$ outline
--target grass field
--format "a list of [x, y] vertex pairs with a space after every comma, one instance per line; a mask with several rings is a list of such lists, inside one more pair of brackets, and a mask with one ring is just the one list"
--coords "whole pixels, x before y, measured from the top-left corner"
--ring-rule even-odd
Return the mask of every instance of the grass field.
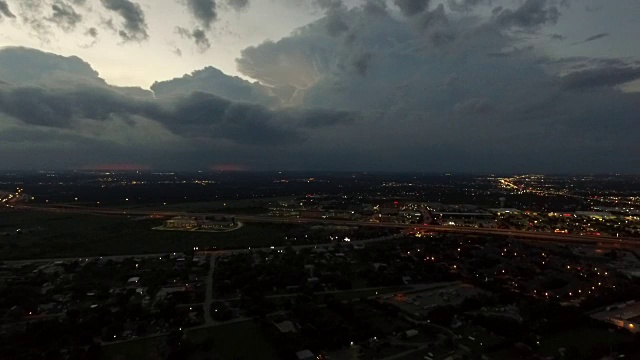
[[146, 205], [135, 205], [129, 206], [129, 208], [139, 210], [181, 211], [192, 212], [211, 212], [229, 214], [258, 214], [268, 212], [268, 204], [280, 201], [288, 201], [293, 199], [293, 197], [271, 197], [269, 198], [232, 200], [220, 201], [205, 201], [178, 203], [163, 205], [150, 206]]
[[252, 321], [245, 321], [219, 326], [200, 329], [190, 332], [188, 337], [195, 342], [198, 342], [210, 340], [216, 353], [220, 355], [225, 359], [263, 359], [265, 360], [278, 359], [274, 349], [264, 336], [262, 332], [256, 323]]
[[[268, 343], [257, 324], [252, 321], [244, 321], [230, 324], [188, 331], [187, 337], [195, 343], [209, 342], [213, 353], [225, 359], [255, 359], [274, 360], [278, 359], [272, 346]], [[166, 337], [148, 338], [103, 346], [103, 360], [137, 360], [155, 358], [166, 358], [163, 353], [166, 349]]]
[[26, 212], [0, 211], [0, 260], [67, 257], [179, 252], [189, 251], [196, 246], [203, 248], [214, 246], [225, 249], [279, 245], [285, 245], [284, 237], [293, 226], [282, 224], [246, 224], [240, 229], [232, 232], [216, 233], [153, 231], [152, 227], [162, 225], [162, 219], [136, 219], [118, 216], [104, 216], [73, 214], [63, 214], [40, 212]]

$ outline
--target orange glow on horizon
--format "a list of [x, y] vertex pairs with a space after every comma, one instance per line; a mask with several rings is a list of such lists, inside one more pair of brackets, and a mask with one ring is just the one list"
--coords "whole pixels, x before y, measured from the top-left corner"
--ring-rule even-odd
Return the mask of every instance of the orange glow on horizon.
[[147, 165], [133, 164], [101, 164], [99, 165], [91, 166], [87, 166], [83, 167], [84, 170], [107, 171], [137, 171], [148, 170], [151, 168]]
[[246, 171], [247, 169], [246, 167], [240, 164], [218, 164], [210, 166], [210, 170], [215, 171], [220, 171], [227, 172], [225, 171], [231, 172], [242, 171]]

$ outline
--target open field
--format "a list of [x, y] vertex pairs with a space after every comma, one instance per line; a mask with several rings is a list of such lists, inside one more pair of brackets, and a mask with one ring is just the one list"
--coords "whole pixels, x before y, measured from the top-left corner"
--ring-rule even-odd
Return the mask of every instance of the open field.
[[268, 207], [270, 203], [276, 203], [279, 201], [290, 201], [294, 197], [267, 197], [269, 198], [251, 199], [209, 201], [189, 202], [153, 205], [132, 205], [128, 207], [132, 210], [167, 211], [202, 212], [220, 212], [228, 214], [245, 214], [254, 215], [268, 212]]
[[[188, 331], [187, 338], [198, 344], [206, 343], [211, 348], [211, 353], [226, 359], [263, 359], [267, 360], [278, 359], [272, 346], [268, 343], [257, 324], [252, 321], [244, 321], [230, 324]], [[110, 360], [132, 360], [149, 359], [166, 351], [166, 336], [153, 337], [103, 346], [103, 359]], [[161, 354], [158, 358], [165, 358]]]
[[264, 360], [278, 359], [274, 349], [265, 337], [262, 331], [254, 321], [245, 321], [230, 324], [207, 328], [200, 329], [189, 332], [188, 338], [198, 343], [206, 341], [209, 341], [215, 353], [219, 354], [226, 359], [266, 359]]
[[119, 216], [112, 216], [35, 212], [0, 211], [0, 259], [8, 260], [86, 256], [97, 256], [173, 252], [183, 252], [191, 250], [195, 247], [205, 248], [214, 246], [227, 249], [254, 246], [286, 245], [284, 238], [294, 226], [283, 224], [246, 224], [236, 231], [217, 233], [155, 231], [151, 229], [162, 224], [162, 219], [138, 219]]

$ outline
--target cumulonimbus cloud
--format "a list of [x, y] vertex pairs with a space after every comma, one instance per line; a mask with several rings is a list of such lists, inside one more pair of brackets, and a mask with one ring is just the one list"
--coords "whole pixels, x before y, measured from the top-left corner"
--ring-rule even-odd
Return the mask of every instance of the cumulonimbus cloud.
[[[74, 146], [88, 146], [96, 136], [100, 138], [99, 144], [122, 147], [127, 142], [139, 143], [144, 148], [146, 141], [140, 128], [159, 133], [165, 138], [185, 144], [201, 144], [197, 146], [245, 146], [263, 149], [291, 146], [299, 146], [305, 142], [310, 131], [334, 126], [352, 124], [357, 116], [350, 112], [320, 109], [275, 109], [248, 102], [236, 102], [208, 92], [188, 89], [154, 97], [142, 89], [113, 87], [107, 84], [85, 63], [76, 58], [66, 58], [29, 49], [11, 48], [0, 50], [0, 63], [7, 72], [0, 72], [0, 78], [7, 78], [6, 74], [14, 74], [10, 82], [0, 82], [0, 138], [9, 131], [13, 134], [38, 134], [48, 133], [56, 141], [76, 139]], [[25, 63], [44, 65], [36, 71], [24, 68]], [[133, 134], [143, 138], [131, 138], [127, 130], [128, 126]], [[12, 69], [24, 69], [24, 74], [16, 73]], [[28, 139], [24, 139], [18, 145], [23, 146]], [[102, 129], [98, 133], [91, 129]]]
[[[366, 6], [360, 11], [353, 10], [345, 15], [354, 40], [346, 47], [341, 39], [323, 33], [324, 18], [276, 42], [269, 42], [246, 49], [238, 60], [239, 69], [245, 74], [277, 89], [283, 89], [283, 101], [303, 106], [345, 109], [362, 113], [362, 118], [370, 120], [367, 130], [357, 125], [346, 128], [340, 136], [353, 152], [363, 143], [358, 140], [365, 132], [371, 149], [383, 147], [390, 153], [411, 158], [411, 151], [448, 151], [455, 148], [458, 155], [447, 158], [460, 160], [465, 153], [465, 167], [474, 166], [466, 160], [476, 157], [471, 153], [497, 154], [506, 147], [523, 157], [533, 147], [541, 157], [530, 163], [538, 166], [558, 169], [560, 165], [542, 155], [557, 152], [559, 138], [564, 138], [572, 156], [581, 157], [580, 150], [589, 153], [614, 147], [634, 147], [632, 139], [620, 130], [633, 125], [634, 112], [640, 111], [640, 94], [624, 92], [617, 87], [638, 78], [637, 67], [622, 60], [589, 62], [579, 59], [566, 59], [561, 67], [550, 65], [556, 61], [538, 53], [519, 36], [523, 30], [537, 35], [541, 28], [560, 20], [552, 2], [528, 1], [508, 11], [503, 9], [483, 22], [469, 21], [448, 15], [442, 7], [427, 9], [405, 20], [387, 16], [372, 17]], [[367, 73], [363, 77], [353, 61], [362, 50], [366, 49]], [[604, 114], [603, 109], [616, 109], [614, 117], [607, 116], [608, 131], [603, 133], [597, 119]], [[501, 160], [502, 166], [513, 168], [517, 166], [511, 155]], [[424, 27], [424, 17], [437, 15], [438, 21], [430, 21]], [[425, 134], [425, 144], [420, 146], [421, 138], [418, 134]], [[287, 88], [295, 89], [293, 97]]]

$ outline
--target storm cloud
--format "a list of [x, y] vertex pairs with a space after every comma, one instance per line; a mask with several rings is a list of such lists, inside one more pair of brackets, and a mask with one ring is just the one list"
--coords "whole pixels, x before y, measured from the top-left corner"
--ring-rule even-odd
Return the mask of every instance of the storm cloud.
[[363, 8], [366, 14], [371, 15], [378, 16], [382, 16], [387, 15], [387, 4], [385, 0], [367, 0], [364, 5]]
[[[621, 34], [623, 29], [602, 26], [567, 30], [575, 14], [569, 14], [561, 0], [342, 1], [326, 0], [288, 1], [314, 20], [288, 33], [254, 38], [239, 53], [236, 64], [241, 76], [231, 76], [206, 63], [218, 57], [220, 46], [229, 44], [227, 15], [240, 20], [263, 4], [253, 1], [238, 15], [229, 0], [198, 2], [198, 11], [186, 0], [170, 2], [187, 13], [183, 23], [169, 23], [168, 34], [179, 25], [178, 35], [166, 41], [160, 50], [145, 42], [151, 56], [163, 54], [175, 62], [178, 58], [171, 53], [195, 43], [196, 50], [216, 49], [205, 56], [195, 51], [185, 51], [180, 59], [191, 64], [200, 62], [200, 70], [164, 74], [168, 80], [158, 79], [149, 89], [112, 86], [80, 57], [66, 57], [23, 48], [0, 49], [0, 161], [10, 165], [69, 167], [130, 161], [157, 168], [198, 169], [213, 163], [238, 163], [249, 169], [313, 169], [331, 170], [543, 172], [628, 172], [640, 166], [637, 115], [640, 111], [640, 64], [633, 51], [601, 51], [596, 41], [610, 34]], [[70, 0], [63, 0], [84, 17], [75, 25], [80, 35], [97, 24], [91, 14]], [[123, 17], [119, 11], [100, 8], [99, 18], [110, 12], [116, 26]], [[571, 42], [583, 39], [589, 46], [571, 46]], [[41, 19], [48, 25], [49, 5]], [[109, 66], [95, 66], [103, 73]]]
[[[134, 131], [143, 127], [152, 129], [175, 141], [209, 146], [220, 141], [230, 146], [278, 147], [304, 144], [310, 130], [349, 124], [355, 121], [356, 115], [350, 112], [316, 109], [270, 109], [261, 105], [244, 102], [235, 102], [207, 92], [183, 90], [158, 99], [148, 96], [143, 90], [110, 86], [103, 81], [96, 81], [96, 75], [86, 71], [53, 74], [57, 71], [43, 67], [41, 76], [32, 79], [32, 85], [18, 85], [5, 82], [0, 85], [0, 137], [4, 134], [2, 125], [7, 123], [12, 134], [34, 134], [45, 130], [66, 140], [78, 138], [88, 143], [93, 136], [101, 136], [104, 143], [130, 141], [121, 138], [129, 127]], [[31, 63], [75, 64], [77, 60], [25, 49], [12, 49], [11, 53], [18, 53], [24, 58], [32, 58]], [[11, 68], [25, 67], [11, 60], [3, 62]], [[6, 57], [3, 49], [0, 53], [0, 62]], [[106, 133], [96, 133], [96, 129], [102, 129]], [[135, 139], [137, 143], [145, 139]]]
[[480, 5], [491, 5], [492, 0], [449, 0], [447, 3], [449, 7], [452, 11], [461, 12], [471, 12], [476, 7]]
[[399, 7], [402, 13], [406, 16], [413, 16], [425, 11], [428, 7], [430, 0], [394, 0], [394, 4]]
[[0, 112], [29, 125], [62, 129], [73, 129], [85, 122], [107, 122], [114, 118], [124, 119], [138, 117], [156, 121], [168, 129], [174, 134], [189, 138], [208, 139], [220, 138], [242, 144], [265, 145], [284, 144], [303, 141], [304, 135], [299, 129], [333, 125], [353, 121], [349, 114], [327, 110], [273, 111], [259, 105], [232, 102], [209, 93], [196, 92], [164, 100], [162, 104], [150, 99], [132, 97], [113, 88], [76, 84], [72, 89], [60, 88], [47, 88], [35, 86], [25, 87], [10, 87], [4, 86], [0, 88]]
[[[405, 21], [390, 17], [371, 17], [370, 11], [350, 11], [345, 19], [355, 34], [353, 43], [345, 47], [340, 39], [319, 35], [324, 24], [322, 19], [277, 42], [268, 42], [246, 49], [238, 61], [239, 69], [245, 74], [275, 88], [291, 88], [294, 93], [281, 91], [283, 101], [300, 106], [338, 109], [359, 112], [367, 124], [358, 121], [334, 136], [354, 158], [367, 163], [367, 156], [362, 153], [364, 132], [370, 149], [389, 155], [386, 165], [403, 158], [412, 159], [421, 166], [447, 167], [438, 161], [416, 160], [412, 153], [437, 153], [447, 159], [454, 159], [461, 168], [518, 168], [518, 156], [532, 167], [563, 170], [562, 161], [585, 158], [580, 154], [628, 150], [637, 146], [627, 130], [640, 131], [639, 124], [633, 120], [640, 109], [640, 93], [623, 93], [617, 86], [638, 78], [638, 68], [624, 60], [564, 59], [561, 64], [549, 65], [555, 61], [536, 52], [518, 33], [512, 34], [511, 28], [526, 28], [535, 33], [542, 26], [558, 21], [560, 16], [551, 3], [526, 1], [522, 6], [509, 10], [501, 9], [497, 16], [479, 23], [448, 16], [443, 8], [427, 9]], [[436, 18], [426, 28], [413, 26], [428, 15]], [[593, 162], [605, 166], [606, 160], [598, 154]], [[408, 168], [411, 164], [395, 162], [397, 168]], [[604, 116], [608, 119], [605, 132], [600, 121]], [[357, 66], [358, 53], [363, 55], [362, 67]], [[432, 39], [435, 33], [444, 39], [438, 43]], [[573, 169], [585, 165], [574, 162]], [[508, 148], [510, 155], [499, 155]], [[485, 159], [496, 159], [491, 166]]]
[[553, 5], [547, 0], [526, 0], [522, 5], [514, 10], [510, 9], [502, 9], [497, 12], [496, 23], [502, 26], [507, 27], [532, 28], [536, 28], [546, 24], [555, 24], [561, 16], [557, 6]]
[[564, 88], [569, 89], [583, 89], [599, 87], [610, 87], [624, 84], [636, 80], [640, 79], [640, 66], [617, 66], [603, 66], [595, 68], [577, 71], [571, 73], [561, 78], [561, 82]]
[[598, 40], [609, 36], [609, 34], [607, 33], [601, 33], [594, 35], [587, 38], [581, 41], [575, 42], [571, 45], [577, 45], [589, 42]]

